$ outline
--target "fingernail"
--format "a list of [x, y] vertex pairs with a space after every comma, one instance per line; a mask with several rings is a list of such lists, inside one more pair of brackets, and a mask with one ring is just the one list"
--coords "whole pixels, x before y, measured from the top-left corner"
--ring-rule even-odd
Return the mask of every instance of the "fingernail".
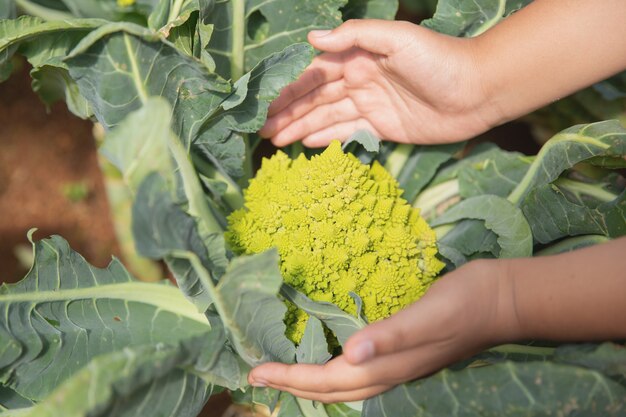
[[317, 38], [325, 36], [331, 33], [333, 31], [329, 30], [314, 30], [309, 32], [309, 35]]
[[254, 387], [258, 387], [260, 388], [267, 387], [267, 382], [263, 380], [258, 380], [256, 379], [250, 384]]
[[373, 342], [368, 340], [369, 341], [363, 341], [353, 348], [351, 354], [353, 364], [359, 364], [368, 360], [374, 357], [374, 346]]

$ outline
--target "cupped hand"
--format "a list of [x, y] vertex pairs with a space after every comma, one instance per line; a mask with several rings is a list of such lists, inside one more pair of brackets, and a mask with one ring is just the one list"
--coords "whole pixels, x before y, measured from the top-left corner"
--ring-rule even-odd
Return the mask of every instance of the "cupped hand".
[[284, 89], [279, 97], [270, 107], [269, 118], [259, 134], [271, 139], [276, 146], [283, 146], [301, 139], [306, 146], [315, 147], [326, 146], [332, 139], [345, 138], [357, 130], [365, 128], [385, 139], [403, 143], [428, 144], [459, 141], [472, 137], [489, 129], [499, 120], [498, 112], [490, 105], [483, 83], [473, 40], [447, 36], [407, 22], [375, 20], [350, 20], [331, 31], [313, 31], [308, 35], [309, 42], [324, 53], [317, 57], [298, 80]]
[[361, 400], [378, 394], [396, 385], [428, 374], [510, 337], [515, 328], [515, 316], [511, 310], [511, 287], [502, 273], [502, 261], [481, 261], [470, 263], [445, 276], [435, 283], [421, 299], [392, 317], [370, 325], [353, 335], [345, 345], [343, 354], [323, 365], [268, 363], [253, 369], [248, 377], [249, 383], [255, 386], [267, 386], [294, 394], [299, 397], [329, 403]]

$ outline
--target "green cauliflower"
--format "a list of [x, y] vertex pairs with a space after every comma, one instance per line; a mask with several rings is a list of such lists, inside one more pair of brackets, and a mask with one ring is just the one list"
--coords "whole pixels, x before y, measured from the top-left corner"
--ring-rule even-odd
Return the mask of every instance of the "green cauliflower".
[[[383, 319], [405, 307], [422, 296], [444, 265], [436, 258], [437, 250], [435, 233], [419, 215], [419, 210], [411, 207], [402, 197], [397, 181], [376, 161], [371, 167], [363, 164], [355, 157], [342, 151], [340, 142], [334, 141], [323, 153], [308, 160], [303, 154], [293, 161], [282, 151], [263, 161], [261, 168], [245, 192], [245, 207], [230, 214], [226, 238], [232, 250], [239, 254], [254, 254], [276, 247], [279, 253], [284, 281], [316, 301], [331, 302], [350, 314], [356, 314], [356, 304], [349, 292], [357, 293], [363, 301], [363, 312], [369, 323]], [[297, 344], [301, 340], [308, 318], [306, 313], [289, 304], [286, 319], [288, 337]]]

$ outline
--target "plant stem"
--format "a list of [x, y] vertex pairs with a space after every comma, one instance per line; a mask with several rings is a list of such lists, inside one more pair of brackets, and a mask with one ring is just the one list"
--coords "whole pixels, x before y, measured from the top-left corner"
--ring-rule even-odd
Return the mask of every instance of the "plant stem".
[[320, 403], [317, 407], [315, 407], [313, 401], [295, 397], [301, 412], [304, 417], [329, 417], [324, 407], [324, 405]]
[[428, 188], [419, 194], [418, 198], [413, 202], [412, 206], [421, 209], [422, 217], [428, 217], [433, 214], [438, 206], [448, 200], [459, 195], [459, 183], [457, 179], [452, 179]]
[[245, 23], [245, 5], [244, 0], [231, 0], [232, 8], [232, 35], [231, 76], [231, 80], [234, 82], [238, 80], [244, 73], [244, 66], [245, 58], [244, 54], [245, 40], [245, 32], [246, 28]]
[[27, 14], [42, 18], [42, 19], [47, 21], [62, 20], [66, 20], [74, 18], [72, 14], [65, 12], [44, 7], [40, 5], [31, 2], [27, 0], [15, 0], [16, 5], [21, 9]]
[[205, 199], [205, 196], [197, 174], [191, 162], [190, 157], [185, 148], [177, 137], [170, 135], [169, 148], [178, 166], [183, 182], [184, 189], [189, 203], [189, 214], [197, 218], [199, 222], [200, 237], [205, 238], [210, 234], [223, 232], [223, 229], [213, 215]]
[[506, 344], [498, 346], [489, 349], [489, 351], [508, 354], [526, 354], [538, 356], [550, 356], [554, 354], [555, 348], [547, 347], [540, 347], [523, 345], [515, 344]]
[[394, 149], [388, 156], [384, 166], [387, 171], [396, 179], [406, 163], [411, 153], [414, 148], [414, 145], [408, 144], [398, 144]]
[[618, 196], [604, 189], [597, 185], [590, 184], [565, 178], [560, 178], [554, 181], [554, 184], [567, 190], [577, 195], [584, 194], [603, 202], [609, 202], [614, 200]]
[[[231, 0], [232, 9], [231, 46], [232, 49], [230, 75], [232, 83], [236, 81], [244, 74], [245, 56], [245, 35], [246, 31], [245, 10], [245, 0]], [[250, 146], [248, 134], [242, 133], [245, 146], [245, 158], [243, 166], [244, 170], [244, 176], [240, 179], [239, 184], [244, 189], [247, 185], [248, 181], [252, 176], [253, 172], [252, 157], [253, 152]]]
[[203, 176], [224, 182], [227, 186], [226, 191], [222, 197], [228, 206], [233, 210], [241, 208], [244, 203], [243, 195], [241, 189], [232, 178], [225, 175], [203, 159], [192, 153], [192, 160], [194, 165]]
[[609, 241], [610, 239], [603, 235], [587, 235], [583, 236], [578, 236], [566, 239], [563, 240], [540, 251], [534, 254], [536, 256], [547, 256], [567, 252], [584, 247], [602, 243]]
[[172, 7], [168, 16], [167, 23], [169, 23], [176, 19], [179, 16], [184, 0], [175, 0], [175, 1]]

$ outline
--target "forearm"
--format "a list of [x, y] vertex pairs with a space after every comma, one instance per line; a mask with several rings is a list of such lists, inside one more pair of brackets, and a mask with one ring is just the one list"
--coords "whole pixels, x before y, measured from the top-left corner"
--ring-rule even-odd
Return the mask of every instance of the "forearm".
[[511, 307], [516, 324], [503, 331], [514, 329], [513, 338], [520, 339], [537, 339], [567, 341], [622, 339], [626, 338], [626, 237], [611, 242], [560, 255], [506, 261], [507, 280], [511, 286]]
[[492, 29], [475, 39], [477, 64], [491, 111], [496, 124], [509, 121], [626, 69], [626, 0], [535, 0], [532, 4], [514, 14]]

